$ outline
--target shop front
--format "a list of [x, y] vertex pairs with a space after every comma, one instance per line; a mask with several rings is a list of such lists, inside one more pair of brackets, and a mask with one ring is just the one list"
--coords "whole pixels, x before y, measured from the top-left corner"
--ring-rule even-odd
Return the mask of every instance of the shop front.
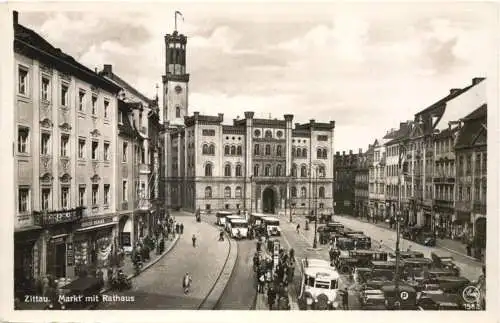
[[132, 251], [133, 246], [134, 242], [134, 237], [132, 236], [133, 232], [133, 217], [132, 213], [128, 213], [120, 215], [119, 226], [119, 237], [118, 241], [119, 243], [119, 247], [123, 248], [124, 251], [128, 253]]
[[150, 220], [149, 218], [150, 214], [149, 211], [137, 211], [134, 215], [134, 222], [133, 220], [134, 228], [134, 237], [136, 237], [135, 241], [138, 241], [146, 237], [148, 234]]
[[40, 240], [41, 228], [37, 228], [35, 229], [15, 232], [14, 237], [14, 284], [16, 296], [23, 298], [23, 295], [32, 294], [36, 294], [36, 280], [40, 274]]

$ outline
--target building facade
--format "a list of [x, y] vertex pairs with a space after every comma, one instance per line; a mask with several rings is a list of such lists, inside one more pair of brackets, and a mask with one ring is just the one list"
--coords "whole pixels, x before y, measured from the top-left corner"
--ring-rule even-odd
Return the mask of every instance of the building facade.
[[164, 204], [159, 192], [159, 171], [161, 167], [161, 155], [162, 149], [160, 139], [161, 126], [159, 116], [158, 99], [149, 99], [113, 72], [112, 65], [106, 63], [103, 69], [99, 74], [118, 85], [122, 90], [119, 95], [117, 126], [118, 130], [117, 147], [120, 158], [117, 158], [116, 166], [119, 170], [117, 186], [119, 198], [116, 204], [120, 214], [120, 223], [119, 227], [120, 245], [129, 251], [135, 242], [153, 232], [157, 223], [162, 219], [164, 213], [159, 206]]
[[327, 123], [319, 123], [314, 120], [304, 124], [293, 124], [293, 115], [284, 115], [284, 120], [254, 118], [254, 112], [246, 112], [244, 119], [234, 120], [232, 125], [223, 125], [223, 114], [214, 115], [188, 114], [188, 105], [189, 75], [186, 70], [186, 36], [175, 31], [165, 36], [166, 56], [166, 72], [163, 78], [163, 103], [165, 158], [165, 208], [182, 209], [193, 211], [198, 209], [208, 211], [222, 210], [279, 213], [284, 211], [286, 207], [292, 208], [294, 213], [310, 213], [314, 207], [320, 212], [333, 212], [334, 120]]
[[47, 275], [58, 277], [74, 277], [85, 267], [102, 268], [108, 265], [109, 256], [117, 234], [116, 199], [116, 169], [114, 165], [117, 151], [114, 139], [117, 133], [116, 121], [117, 97], [119, 87], [82, 65], [47, 42], [35, 32], [19, 24], [16, 11], [14, 15], [15, 101], [15, 187], [17, 206], [15, 218], [15, 285], [26, 292], [38, 278]]
[[335, 177], [334, 208], [336, 214], [344, 214], [353, 215], [355, 206], [355, 173], [358, 163], [358, 158], [360, 158], [362, 154], [361, 149], [358, 154], [353, 154], [353, 150], [350, 150], [348, 155], [344, 150], [341, 155], [338, 151], [334, 157], [335, 171]]
[[360, 148], [358, 155], [357, 162], [356, 166], [354, 170], [355, 184], [354, 203], [354, 215], [358, 217], [368, 219], [369, 210], [369, 165], [371, 161], [371, 157], [373, 152], [373, 149], [371, 145], [369, 145], [368, 149], [364, 154]]

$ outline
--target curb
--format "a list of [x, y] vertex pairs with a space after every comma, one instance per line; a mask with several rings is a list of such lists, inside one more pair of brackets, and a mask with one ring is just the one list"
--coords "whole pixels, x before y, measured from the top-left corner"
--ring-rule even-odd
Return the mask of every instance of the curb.
[[[214, 284], [207, 295], [199, 306], [197, 310], [212, 310], [216, 308], [227, 286], [227, 284], [234, 270], [238, 254], [238, 246], [235, 240], [231, 239], [225, 231], [226, 238], [229, 244], [229, 251], [222, 269]], [[215, 225], [205, 221], [204, 222], [213, 226]]]
[[[173, 249], [177, 243], [180, 237], [181, 236], [177, 234], [172, 242], [166, 250], [160, 255], [155, 259], [153, 261], [149, 262], [144, 266], [141, 269], [138, 273], [134, 273], [130, 274], [127, 276], [127, 280], [130, 280], [135, 277], [139, 275], [145, 271], [158, 262]], [[104, 293], [111, 290], [112, 289], [108, 287], [100, 291], [100, 294]]]

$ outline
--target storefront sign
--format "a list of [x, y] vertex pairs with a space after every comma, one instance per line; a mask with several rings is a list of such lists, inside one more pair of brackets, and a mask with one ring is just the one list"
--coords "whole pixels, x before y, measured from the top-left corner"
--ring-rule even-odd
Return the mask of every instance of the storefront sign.
[[67, 266], [73, 266], [74, 264], [74, 252], [73, 243], [68, 243], [66, 246], [66, 252], [67, 262]]
[[78, 220], [82, 217], [83, 213], [83, 208], [76, 208], [76, 209], [56, 211], [46, 212], [48, 211], [42, 212], [35, 212], [35, 215], [42, 226], [46, 226], [64, 223], [72, 222]]
[[104, 224], [113, 223], [113, 218], [111, 217], [107, 217], [103, 218], [98, 218], [90, 220], [87, 220], [81, 223], [81, 228], [85, 228], [95, 226]]

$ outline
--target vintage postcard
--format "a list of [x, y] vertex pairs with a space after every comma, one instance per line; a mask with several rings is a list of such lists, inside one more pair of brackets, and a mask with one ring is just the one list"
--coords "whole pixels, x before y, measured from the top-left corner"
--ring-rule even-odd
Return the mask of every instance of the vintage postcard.
[[[498, 56], [498, 6], [493, 3], [324, 3], [246, 3], [224, 2], [202, 3], [11, 3], [2, 7], [3, 52], [2, 77], [2, 153], [5, 183], [2, 189], [6, 238], [3, 277], [2, 319], [9, 321], [111, 321], [224, 321], [265, 319], [318, 321], [339, 319], [366, 320], [439, 320], [446, 319], [487, 322], [497, 316], [498, 286], [498, 175]], [[365, 312], [379, 310], [377, 317]]]

